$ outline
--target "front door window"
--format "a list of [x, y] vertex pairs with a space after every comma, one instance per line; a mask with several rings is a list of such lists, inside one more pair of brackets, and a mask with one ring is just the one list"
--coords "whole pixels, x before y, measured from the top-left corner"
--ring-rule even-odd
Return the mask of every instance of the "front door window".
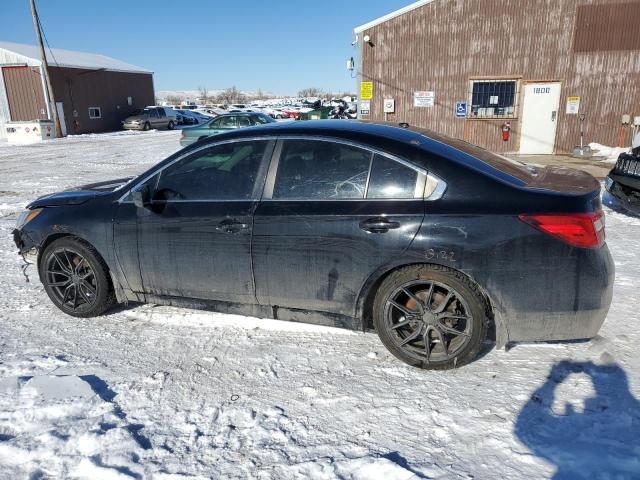
[[254, 192], [255, 181], [267, 143], [266, 141], [229, 143], [215, 146], [197, 153], [165, 169], [160, 176], [154, 200], [158, 201], [181, 200], [243, 200], [250, 199]]

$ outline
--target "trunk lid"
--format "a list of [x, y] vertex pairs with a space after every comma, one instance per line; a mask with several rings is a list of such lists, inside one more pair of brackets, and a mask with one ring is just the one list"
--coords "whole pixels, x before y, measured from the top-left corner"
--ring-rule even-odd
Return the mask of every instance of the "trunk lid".
[[526, 188], [546, 190], [556, 192], [561, 194], [578, 195], [599, 194], [601, 187], [600, 182], [590, 174], [583, 171], [565, 167], [555, 166], [548, 166], [544, 167], [536, 167], [531, 169], [532, 174], [531, 180], [527, 182]]

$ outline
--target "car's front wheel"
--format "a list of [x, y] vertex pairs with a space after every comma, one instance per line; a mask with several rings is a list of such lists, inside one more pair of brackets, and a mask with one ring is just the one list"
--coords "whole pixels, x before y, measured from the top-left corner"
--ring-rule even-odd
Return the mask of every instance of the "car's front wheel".
[[173, 121], [169, 121], [168, 126], [167, 125], [168, 130], [173, 130], [175, 126]]
[[459, 272], [435, 265], [422, 265], [402, 268], [392, 273], [382, 282], [375, 299], [373, 309], [374, 325], [383, 344], [399, 359], [411, 365], [427, 369], [448, 369], [464, 365], [476, 358], [487, 335], [487, 319], [485, 303], [481, 292], [471, 280]]
[[71, 237], [65, 237], [54, 241], [48, 245], [41, 255], [39, 263], [39, 275], [48, 296], [57, 307], [67, 314], [78, 317], [92, 317], [100, 315], [115, 305], [116, 301], [114, 292], [108, 274], [107, 266], [97, 252], [89, 244]]

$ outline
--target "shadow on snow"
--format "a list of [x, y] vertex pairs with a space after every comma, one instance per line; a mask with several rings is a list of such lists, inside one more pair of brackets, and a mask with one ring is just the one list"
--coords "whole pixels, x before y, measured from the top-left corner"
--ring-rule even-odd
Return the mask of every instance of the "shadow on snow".
[[[640, 403], [630, 392], [627, 377], [623, 369], [617, 364], [602, 366], [589, 362], [562, 361], [553, 366], [544, 385], [534, 392], [521, 411], [516, 421], [515, 435], [536, 455], [557, 467], [554, 479], [583, 478], [640, 478]], [[592, 382], [595, 395], [584, 400], [584, 411], [578, 411], [568, 402], [561, 408], [558, 401], [554, 402], [558, 387], [565, 382], [572, 382], [571, 377], [577, 374], [587, 375]]]

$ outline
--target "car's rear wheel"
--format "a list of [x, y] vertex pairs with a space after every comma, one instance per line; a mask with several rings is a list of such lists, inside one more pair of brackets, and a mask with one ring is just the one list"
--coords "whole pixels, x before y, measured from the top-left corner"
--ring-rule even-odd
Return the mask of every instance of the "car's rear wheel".
[[91, 317], [100, 315], [115, 305], [116, 301], [114, 292], [108, 274], [108, 270], [104, 262], [97, 252], [89, 244], [70, 237], [65, 237], [54, 241], [46, 247], [40, 258], [39, 267], [40, 278], [50, 299], [61, 310], [70, 315], [78, 317]]
[[484, 299], [478, 288], [470, 279], [459, 272], [435, 265], [405, 267], [394, 272], [382, 282], [375, 299], [373, 309], [374, 325], [382, 342], [397, 358], [411, 365], [427, 369], [448, 369], [464, 365], [476, 358], [487, 335], [487, 317]]
[[173, 130], [175, 126], [173, 121], [169, 121], [168, 126], [167, 125], [168, 130]]

